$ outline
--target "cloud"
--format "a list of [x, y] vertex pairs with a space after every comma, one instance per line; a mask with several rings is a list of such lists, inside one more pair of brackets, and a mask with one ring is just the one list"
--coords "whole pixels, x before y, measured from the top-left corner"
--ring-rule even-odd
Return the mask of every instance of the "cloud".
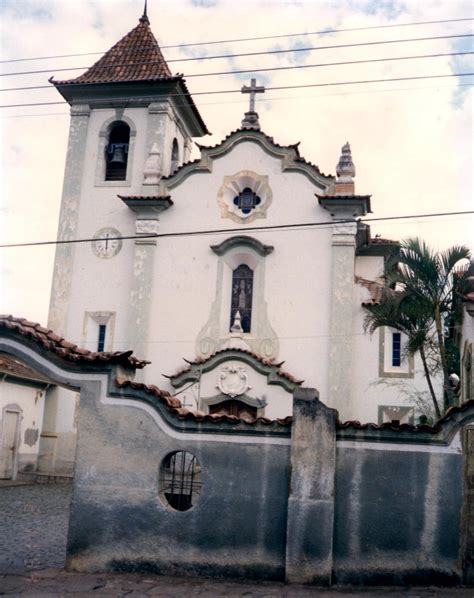
[[214, 7], [218, 4], [218, 0], [191, 0], [191, 4], [196, 7], [203, 8], [209, 8]]
[[373, 15], [382, 16], [390, 20], [395, 20], [402, 14], [408, 10], [405, 3], [398, 0], [369, 0], [365, 1], [357, 0], [351, 0], [350, 4], [353, 9], [358, 10], [367, 15]]
[[[453, 92], [453, 106], [458, 109], [462, 107], [474, 84], [474, 76], [469, 76], [457, 77], [456, 79], [460, 85]], [[451, 58], [450, 63], [453, 73], [461, 73], [474, 72], [474, 56], [470, 53], [469, 55], [459, 56], [455, 56]], [[453, 52], [467, 52], [472, 51], [472, 42], [471, 38], [461, 38], [453, 42]]]

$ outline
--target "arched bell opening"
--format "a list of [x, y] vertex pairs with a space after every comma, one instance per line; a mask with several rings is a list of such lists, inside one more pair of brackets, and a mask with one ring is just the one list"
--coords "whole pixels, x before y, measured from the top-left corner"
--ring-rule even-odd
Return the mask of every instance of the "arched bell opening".
[[179, 147], [178, 142], [176, 138], [174, 138], [173, 141], [172, 146], [171, 161], [170, 174], [172, 174], [179, 166]]
[[130, 129], [129, 125], [122, 121], [115, 121], [110, 127], [108, 142], [105, 149], [106, 157], [106, 166], [105, 181], [115, 181], [126, 180], [126, 176], [128, 159], [130, 136]]

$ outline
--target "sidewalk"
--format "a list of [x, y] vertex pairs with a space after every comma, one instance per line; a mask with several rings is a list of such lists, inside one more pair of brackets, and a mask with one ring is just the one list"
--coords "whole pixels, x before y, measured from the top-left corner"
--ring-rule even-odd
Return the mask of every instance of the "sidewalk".
[[0, 575], [0, 595], [18, 596], [23, 595], [53, 597], [71, 594], [85, 597], [158, 596], [164, 598], [182, 596], [199, 596], [204, 598], [231, 597], [261, 598], [265, 597], [290, 598], [334, 598], [352, 596], [376, 598], [398, 597], [419, 598], [441, 597], [446, 598], [474, 598], [474, 589], [462, 588], [349, 588], [319, 589], [306, 586], [290, 586], [276, 582], [250, 582], [208, 579], [202, 578], [180, 578], [148, 575], [128, 574], [90, 574], [68, 573], [61, 569], [45, 569], [24, 574]]

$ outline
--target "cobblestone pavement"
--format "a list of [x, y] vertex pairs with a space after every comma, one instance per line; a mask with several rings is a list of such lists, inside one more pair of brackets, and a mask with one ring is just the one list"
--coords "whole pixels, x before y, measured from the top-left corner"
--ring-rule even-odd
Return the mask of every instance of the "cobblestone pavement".
[[68, 483], [59, 484], [29, 484], [6, 486], [0, 486], [0, 573], [22, 573], [38, 569], [64, 566], [65, 558], [68, 515], [72, 484]]
[[335, 588], [328, 590], [298, 586], [287, 586], [282, 583], [251, 583], [200, 578], [174, 578], [148, 575], [128, 574], [90, 574], [68, 573], [63, 570], [65, 555], [68, 513], [72, 484], [26, 484], [6, 485], [0, 482], [0, 595], [18, 596], [53, 597], [71, 594], [87, 597], [116, 596], [159, 596], [165, 598], [179, 596], [198, 596], [206, 598], [222, 597], [279, 598], [336, 598], [346, 596], [368, 596], [372, 598], [400, 597], [419, 598], [441, 597], [446, 598], [474, 598], [474, 590], [463, 588], [440, 589], [436, 588]]

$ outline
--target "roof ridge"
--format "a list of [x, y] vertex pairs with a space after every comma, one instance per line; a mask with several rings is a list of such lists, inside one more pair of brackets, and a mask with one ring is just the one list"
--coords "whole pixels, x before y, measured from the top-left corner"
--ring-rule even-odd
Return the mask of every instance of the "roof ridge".
[[118, 41], [106, 52], [88, 69], [76, 78], [62, 81], [49, 80], [56, 85], [76, 83], [98, 83], [139, 81], [174, 78], [150, 27], [148, 18], [141, 17], [138, 24]]

